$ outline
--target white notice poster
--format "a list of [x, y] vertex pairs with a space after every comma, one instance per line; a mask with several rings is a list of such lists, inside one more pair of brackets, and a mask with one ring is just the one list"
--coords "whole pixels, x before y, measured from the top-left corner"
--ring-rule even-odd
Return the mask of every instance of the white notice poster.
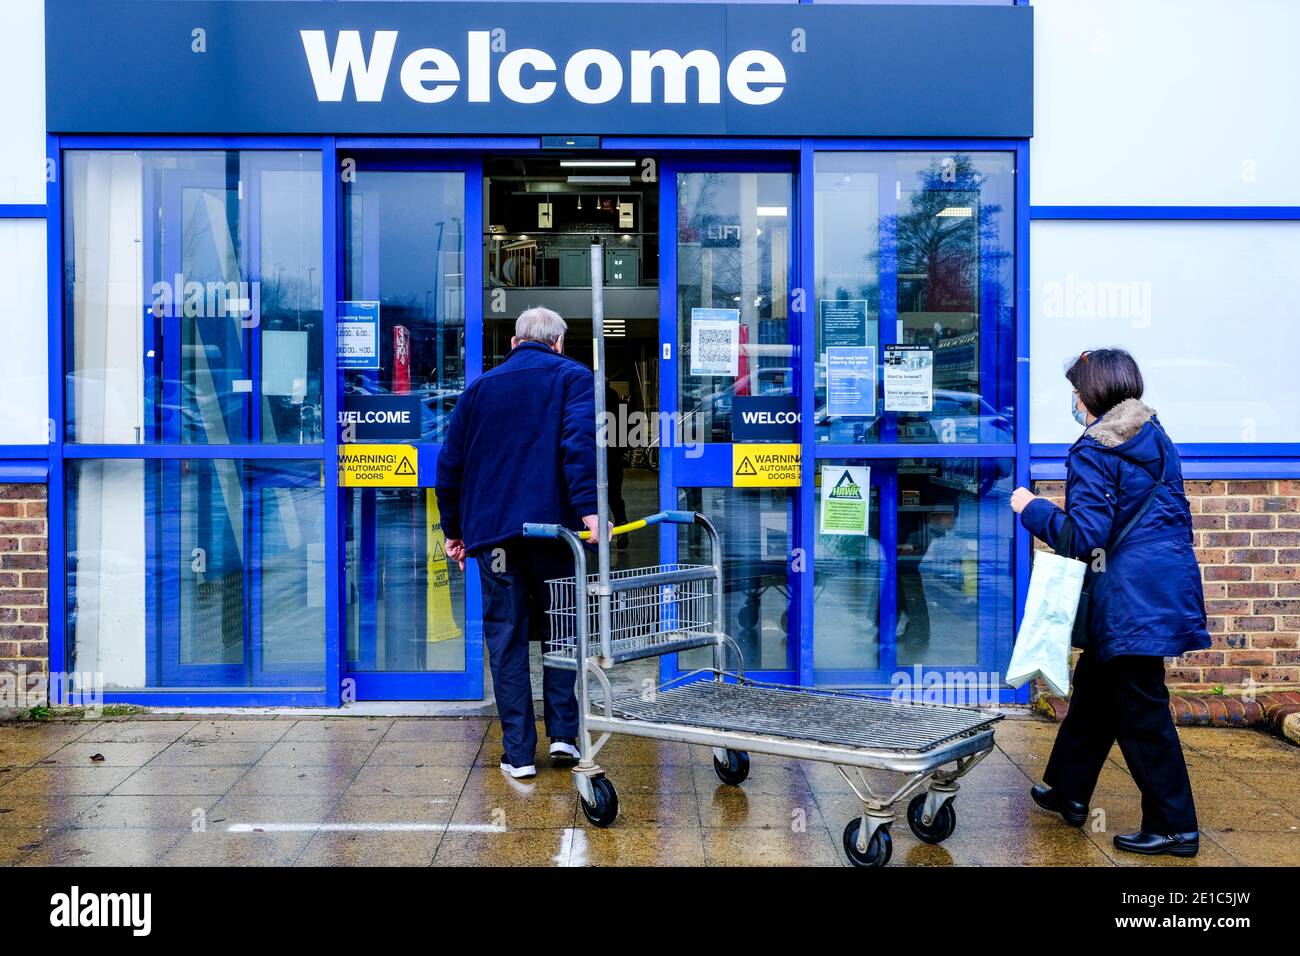
[[891, 412], [929, 412], [933, 410], [933, 350], [927, 346], [886, 344], [883, 353], [883, 375], [884, 409]]

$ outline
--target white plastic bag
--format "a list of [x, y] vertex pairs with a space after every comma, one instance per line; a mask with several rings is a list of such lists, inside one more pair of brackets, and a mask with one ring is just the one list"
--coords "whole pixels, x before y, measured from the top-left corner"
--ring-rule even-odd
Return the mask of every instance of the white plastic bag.
[[1055, 694], [1065, 696], [1069, 691], [1069, 656], [1072, 633], [1087, 566], [1083, 562], [1040, 550], [1034, 557], [1024, 613], [1006, 676], [1007, 683], [1017, 688], [1040, 674]]

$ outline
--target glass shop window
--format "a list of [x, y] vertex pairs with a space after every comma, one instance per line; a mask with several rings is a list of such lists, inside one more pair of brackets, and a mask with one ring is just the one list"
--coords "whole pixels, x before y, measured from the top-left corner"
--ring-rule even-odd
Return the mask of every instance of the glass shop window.
[[[914, 667], [975, 666], [1000, 633], [1010, 633], [1014, 617], [1012, 559], [1014, 516], [1007, 506], [1014, 474], [1013, 459], [907, 458], [894, 460], [819, 459], [815, 479], [816, 520], [814, 661], [821, 683], [857, 684], [869, 673]], [[851, 494], [834, 493], [847, 487]]]
[[815, 209], [816, 441], [836, 444], [903, 443], [1013, 443], [1014, 327], [1014, 164], [1012, 153], [820, 152], [815, 158]]
[[182, 150], [76, 150], [65, 153], [66, 440], [98, 444], [308, 444], [321, 442], [323, 345], [321, 187], [319, 152]]
[[363, 405], [366, 396], [406, 397], [420, 420], [418, 441], [441, 443], [455, 403], [466, 385], [464, 253], [465, 245], [465, 176], [460, 172], [373, 170], [362, 167], [352, 181], [345, 182], [343, 196], [345, 300], [369, 303], [378, 313], [378, 334], [371, 356], [344, 369], [345, 404]]
[[730, 443], [733, 400], [741, 396], [793, 396], [795, 373], [788, 310], [791, 238], [792, 178], [789, 173], [693, 172], [678, 174], [678, 271], [679, 401], [684, 441]]
[[69, 670], [102, 673], [107, 690], [320, 689], [325, 671], [325, 498], [319, 460], [257, 461], [201, 458], [197, 459], [84, 459], [67, 462], [67, 631]]

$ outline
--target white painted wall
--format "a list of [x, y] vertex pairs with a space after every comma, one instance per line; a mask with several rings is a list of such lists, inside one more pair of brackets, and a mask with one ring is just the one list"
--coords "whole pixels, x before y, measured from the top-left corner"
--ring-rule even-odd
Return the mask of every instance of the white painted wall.
[[1062, 373], [1064, 361], [1086, 348], [1121, 346], [1133, 352], [1143, 370], [1149, 401], [1176, 442], [1300, 442], [1300, 375], [1297, 371], [1300, 334], [1300, 222], [1129, 222], [1035, 221], [1031, 228], [1031, 442], [1073, 442], [1081, 431], [1069, 415], [1070, 388]]
[[44, 0], [4, 0], [0, 32], [0, 88], [6, 92], [0, 99], [0, 128], [3, 132], [3, 147], [0, 151], [0, 203], [44, 203], [46, 196], [45, 176]]
[[0, 219], [0, 444], [44, 444], [48, 441], [47, 342], [46, 225], [43, 219]]
[[1035, 134], [1031, 146], [1032, 203], [1042, 205], [1264, 205], [1300, 203], [1300, 179], [1295, 172], [1300, 149], [1300, 55], [1300, 3], [1295, 0], [1035, 0]]
[[[45, 221], [0, 219], [0, 444], [44, 444], [48, 437], [46, 246]], [[0, 100], [0, 204], [42, 204], [46, 203], [44, 83], [44, 0], [5, 0], [0, 32], [0, 88], [7, 92]]]

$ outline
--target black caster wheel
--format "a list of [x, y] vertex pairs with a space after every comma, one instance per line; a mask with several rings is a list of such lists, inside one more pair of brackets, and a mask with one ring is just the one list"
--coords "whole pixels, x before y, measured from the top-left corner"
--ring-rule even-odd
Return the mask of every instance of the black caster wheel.
[[892, 854], [892, 840], [887, 826], [880, 827], [873, 834], [864, 853], [857, 848], [857, 841], [861, 823], [861, 816], [850, 821], [844, 830], [843, 843], [845, 851], [854, 866], [867, 868], [882, 867], [888, 863]]
[[716, 774], [723, 783], [731, 785], [739, 785], [748, 777], [750, 770], [750, 759], [747, 752], [727, 749], [727, 761], [724, 763], [714, 756], [713, 763]]
[[579, 801], [585, 817], [592, 825], [604, 828], [613, 824], [618, 814], [619, 807], [616, 789], [610, 780], [604, 776], [598, 776], [591, 780], [594, 796], [594, 803], [588, 803], [581, 795]]
[[945, 802], [928, 826], [922, 820], [926, 794], [922, 793], [914, 797], [910, 802], [907, 809], [907, 820], [912, 831], [920, 841], [930, 844], [939, 844], [953, 834], [956, 824], [956, 814], [952, 801]]

